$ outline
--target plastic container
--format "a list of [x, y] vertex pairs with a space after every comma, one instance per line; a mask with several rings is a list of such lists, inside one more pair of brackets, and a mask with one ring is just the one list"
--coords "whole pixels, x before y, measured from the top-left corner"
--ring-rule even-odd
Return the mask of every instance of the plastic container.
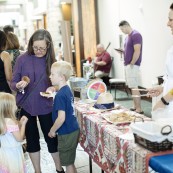
[[70, 77], [69, 81], [71, 89], [74, 90], [74, 88], [82, 88], [86, 86], [88, 82], [88, 80], [83, 78], [77, 77]]
[[80, 95], [80, 99], [83, 100], [88, 99], [87, 92], [87, 87], [83, 87], [85, 88], [81, 88]]
[[[131, 123], [131, 125], [130, 126], [133, 132], [134, 133], [140, 136], [141, 136], [141, 137], [154, 142], [160, 142], [166, 139], [168, 137], [163, 135], [162, 135], [161, 131], [164, 126], [161, 124], [157, 124], [156, 122], [150, 121], [146, 121], [148, 122], [139, 122]], [[165, 128], [165, 132], [170, 132], [170, 128]]]
[[147, 149], [152, 151], [153, 152], [164, 151], [168, 150], [172, 150], [173, 143], [172, 142], [172, 127], [169, 125], [167, 125], [163, 126], [155, 122], [139, 122], [135, 123], [132, 123], [130, 126], [134, 134], [135, 142]]
[[87, 61], [87, 62], [83, 64], [83, 77], [88, 80], [94, 76], [94, 69], [93, 64], [89, 63], [89, 61]]

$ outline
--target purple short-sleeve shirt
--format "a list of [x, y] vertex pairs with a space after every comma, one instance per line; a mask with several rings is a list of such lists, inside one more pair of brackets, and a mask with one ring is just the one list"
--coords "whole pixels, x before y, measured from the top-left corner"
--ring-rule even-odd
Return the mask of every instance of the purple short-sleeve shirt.
[[136, 65], [140, 66], [142, 59], [142, 46], [143, 42], [142, 41], [142, 37], [140, 33], [137, 31], [135, 30], [134, 29], [130, 35], [129, 34], [125, 41], [124, 48], [124, 64], [125, 66], [129, 64], [130, 64], [131, 61], [133, 56], [134, 50], [134, 45], [139, 44], [141, 45], [141, 49], [139, 58], [138, 59], [135, 64]]

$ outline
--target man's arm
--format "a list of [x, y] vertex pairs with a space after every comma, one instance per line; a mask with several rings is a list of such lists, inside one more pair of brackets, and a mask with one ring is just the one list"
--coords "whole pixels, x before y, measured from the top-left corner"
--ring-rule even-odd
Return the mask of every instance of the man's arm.
[[104, 61], [98, 61], [100, 62], [95, 62], [96, 65], [102, 66], [106, 65], [106, 62]]
[[105, 53], [104, 54], [103, 58], [102, 56], [102, 61], [97, 61], [96, 59], [95, 63], [94, 61], [95, 65], [101, 66], [104, 66], [108, 64], [111, 59], [110, 55], [109, 55]]
[[138, 59], [140, 55], [141, 48], [141, 44], [135, 44], [134, 47], [134, 52], [131, 63], [129, 64], [134, 65]]

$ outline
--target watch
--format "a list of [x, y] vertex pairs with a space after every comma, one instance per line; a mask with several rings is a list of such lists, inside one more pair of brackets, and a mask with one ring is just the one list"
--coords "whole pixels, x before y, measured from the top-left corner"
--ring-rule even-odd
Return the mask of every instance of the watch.
[[169, 105], [169, 103], [162, 97], [161, 96], [161, 100], [164, 105]]

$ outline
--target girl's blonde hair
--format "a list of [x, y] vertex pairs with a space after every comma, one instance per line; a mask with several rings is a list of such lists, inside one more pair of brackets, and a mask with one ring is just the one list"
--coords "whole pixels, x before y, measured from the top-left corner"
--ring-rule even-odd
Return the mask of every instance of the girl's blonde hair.
[[5, 133], [6, 131], [6, 127], [5, 118], [10, 118], [15, 121], [16, 121], [15, 114], [15, 113], [17, 109], [15, 97], [11, 94], [3, 92], [0, 92], [0, 135]]
[[58, 73], [65, 76], [66, 82], [70, 77], [71, 76], [73, 75], [73, 69], [70, 63], [65, 61], [58, 61], [52, 64], [52, 68], [56, 68], [57, 73]]

